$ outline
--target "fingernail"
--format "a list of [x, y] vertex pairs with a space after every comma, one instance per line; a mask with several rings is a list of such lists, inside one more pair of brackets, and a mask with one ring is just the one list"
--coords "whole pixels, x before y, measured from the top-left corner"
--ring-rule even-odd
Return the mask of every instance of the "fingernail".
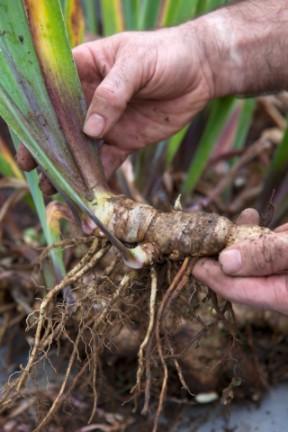
[[104, 130], [105, 126], [105, 122], [104, 118], [100, 115], [96, 114], [91, 114], [84, 124], [84, 126], [83, 130], [87, 135], [95, 137], [102, 137]]
[[228, 250], [224, 251], [220, 254], [219, 259], [220, 263], [222, 266], [223, 271], [228, 274], [234, 274], [238, 272], [241, 268], [242, 264], [242, 259], [240, 251], [236, 249], [235, 250], [231, 249], [233, 250]]

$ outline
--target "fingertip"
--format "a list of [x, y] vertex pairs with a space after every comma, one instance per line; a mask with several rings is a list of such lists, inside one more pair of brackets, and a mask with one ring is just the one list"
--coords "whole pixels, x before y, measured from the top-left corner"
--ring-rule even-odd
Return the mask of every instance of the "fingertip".
[[278, 227], [273, 231], [276, 233], [288, 233], [288, 223], [286, 223]]
[[89, 113], [85, 121], [83, 129], [83, 132], [87, 135], [94, 138], [102, 138], [104, 133], [105, 127], [106, 122], [103, 116], [96, 113], [91, 113], [90, 115]]
[[259, 225], [260, 223], [260, 216], [257, 210], [253, 208], [248, 208], [244, 210], [240, 213], [240, 214], [236, 221], [236, 224], [239, 225]]
[[242, 257], [241, 252], [237, 249], [233, 248], [235, 249], [227, 249], [221, 252], [219, 256], [219, 261], [222, 271], [226, 274], [231, 275], [235, 275], [241, 270], [242, 262]]
[[198, 280], [211, 289], [215, 292], [221, 295], [226, 298], [229, 298], [229, 293], [231, 285], [231, 282], [234, 283], [234, 279], [226, 275], [222, 272], [221, 267], [217, 261], [210, 259], [202, 259], [198, 261], [193, 270], [193, 276]]

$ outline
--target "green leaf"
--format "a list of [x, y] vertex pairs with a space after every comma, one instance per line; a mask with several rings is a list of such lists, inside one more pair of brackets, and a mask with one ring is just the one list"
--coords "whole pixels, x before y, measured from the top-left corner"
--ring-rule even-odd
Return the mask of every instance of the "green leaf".
[[[52, 245], [58, 240], [53, 233], [48, 224], [47, 220], [45, 203], [42, 191], [40, 190], [39, 183], [39, 176], [36, 170], [31, 170], [33, 171], [24, 173], [26, 179], [28, 184], [39, 220], [42, 228], [47, 245]], [[63, 251], [59, 249], [51, 249], [49, 254], [54, 268], [55, 274], [57, 280], [61, 280], [64, 276], [66, 272], [63, 257]], [[11, 131], [11, 135], [15, 148], [18, 149], [20, 143], [19, 140], [15, 134]], [[52, 282], [51, 286], [54, 284]], [[49, 285], [50, 287], [50, 280]]]
[[84, 11], [86, 28], [89, 33], [94, 34], [98, 34], [99, 30], [98, 30], [97, 9], [96, 4], [97, 0], [82, 0], [82, 6]]
[[107, 36], [115, 34], [124, 30], [124, 20], [122, 8], [122, 4], [121, 0], [101, 0], [102, 24], [103, 22], [104, 35]]
[[199, 15], [206, 13], [219, 7], [229, 2], [226, 0], [198, 0], [198, 2], [196, 10], [196, 14]]
[[177, 152], [180, 147], [182, 141], [188, 129], [188, 126], [178, 131], [174, 136], [170, 138], [167, 144], [166, 160], [166, 164], [168, 168], [169, 167], [177, 153]]
[[187, 194], [194, 189], [205, 168], [214, 146], [217, 141], [224, 126], [232, 110], [235, 103], [235, 99], [231, 97], [227, 97], [215, 101], [211, 103], [211, 109], [207, 124], [201, 139], [197, 150], [189, 169], [182, 187], [182, 192]]
[[124, 16], [125, 26], [126, 30], [136, 30], [138, 27], [138, 22], [141, 11], [141, 0], [122, 0], [122, 8]]
[[197, 0], [165, 0], [163, 6], [161, 21], [161, 26], [171, 26], [179, 24], [186, 20], [194, 18], [197, 8]]
[[141, 6], [141, 10], [139, 15], [138, 26], [137, 26], [139, 30], [152, 29], [157, 25], [158, 18], [160, 10], [161, 2], [160, 0], [153, 0], [155, 1], [147, 0], [143, 0]]
[[[22, 0], [0, 0], [0, 67], [2, 72], [0, 76], [0, 114], [17, 136], [24, 143], [55, 186], [85, 211], [90, 212], [88, 191], [104, 189], [105, 181], [91, 142], [81, 133], [86, 107], [79, 80], [65, 31], [59, 2], [55, 0], [26, 0], [25, 4], [31, 28], [29, 28]], [[79, 161], [86, 167], [83, 173]]]
[[229, 3], [229, 0], [207, 0], [206, 5], [206, 10], [207, 12], [215, 9], [228, 3]]
[[237, 150], [242, 149], [244, 145], [251, 125], [256, 105], [256, 103], [255, 99], [249, 99], [241, 101], [242, 106], [237, 128], [235, 139], [234, 143], [233, 148]]
[[[278, 145], [268, 171], [266, 177], [264, 184], [263, 191], [260, 196], [258, 203], [258, 206], [262, 212], [269, 202], [271, 198], [274, 191], [278, 192], [283, 180], [287, 175], [288, 169], [288, 128], [287, 128], [284, 135], [283, 139], [280, 145]], [[286, 207], [287, 203], [287, 199], [285, 199], [283, 203], [279, 203], [279, 207]], [[281, 214], [285, 211], [281, 210]], [[280, 209], [277, 210], [280, 211]]]

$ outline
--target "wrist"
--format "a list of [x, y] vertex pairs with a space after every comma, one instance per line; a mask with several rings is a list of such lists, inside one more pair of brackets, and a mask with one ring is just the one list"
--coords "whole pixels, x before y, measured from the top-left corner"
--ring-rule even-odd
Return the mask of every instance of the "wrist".
[[[186, 48], [186, 56], [187, 61], [186, 68], [186, 72], [190, 75], [189, 79], [191, 80], [191, 86], [194, 87], [196, 82], [198, 86], [202, 88], [203, 92], [206, 96], [206, 102], [215, 98], [216, 91], [215, 86], [215, 81], [211, 63], [212, 56], [210, 55], [211, 45], [206, 37], [204, 39], [204, 32], [203, 17], [182, 24], [177, 27], [177, 31], [179, 32], [182, 43]], [[197, 77], [195, 81], [195, 70], [197, 74]]]
[[287, 28], [288, 12], [288, 0], [281, 2], [273, 0], [261, 0], [253, 2], [246, 1], [216, 11], [201, 17], [189, 24], [194, 27], [200, 47], [201, 57], [201, 63], [206, 65], [206, 73], [209, 79], [212, 98], [230, 95], [254, 95], [262, 93], [283, 90], [288, 88], [287, 65], [286, 61], [288, 50], [288, 32]]
[[202, 63], [207, 62], [207, 69], [209, 70], [210, 84], [212, 91], [212, 98], [222, 97], [233, 94], [240, 94], [244, 92], [245, 85], [244, 81], [245, 77], [243, 69], [243, 62], [239, 47], [241, 36], [235, 32], [230, 14], [226, 8], [224, 8], [198, 18], [195, 22], [202, 54]]

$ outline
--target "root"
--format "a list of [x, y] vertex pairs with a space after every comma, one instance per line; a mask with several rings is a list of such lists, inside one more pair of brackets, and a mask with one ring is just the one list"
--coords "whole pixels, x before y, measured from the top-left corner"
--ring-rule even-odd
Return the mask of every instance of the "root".
[[79, 342], [80, 338], [80, 330], [74, 343], [73, 350], [71, 355], [69, 361], [63, 381], [59, 391], [53, 403], [45, 417], [42, 420], [39, 425], [35, 428], [33, 432], [40, 432], [47, 424], [56, 412], [59, 407], [61, 403], [61, 400], [65, 390], [72, 368], [77, 352]]
[[[124, 276], [121, 281], [118, 288], [117, 288], [110, 301], [103, 310], [97, 318], [93, 318], [94, 323], [93, 330], [96, 331], [96, 330], [100, 324], [102, 324], [105, 320], [110, 310], [114, 303], [121, 295], [128, 285], [133, 279], [134, 276], [135, 278], [135, 274], [134, 271], [131, 275], [131, 273]], [[90, 323], [91, 325], [92, 323], [92, 319]]]
[[77, 245], [90, 243], [94, 240], [89, 237], [85, 236], [81, 236], [76, 238], [70, 239], [65, 239], [54, 243], [45, 247], [43, 251], [41, 253], [37, 260], [37, 263], [40, 264], [45, 260], [51, 251], [51, 250], [60, 248], [62, 249], [71, 248]]
[[[190, 396], [195, 397], [195, 394], [191, 392], [191, 391], [185, 379], [180, 365], [176, 357], [175, 359], [174, 357], [173, 361], [178, 377], [179, 380], [182, 386]], [[169, 349], [169, 350], [173, 357], [175, 356], [175, 354], [174, 349], [169, 340], [167, 342]]]
[[47, 294], [42, 301], [39, 310], [39, 314], [35, 337], [34, 345], [27, 364], [17, 382], [16, 389], [18, 393], [25, 383], [38, 354], [41, 346], [41, 335], [46, 317], [47, 307], [53, 299], [66, 285], [75, 283], [78, 280], [100, 260], [106, 252], [108, 248], [103, 248], [94, 255], [95, 251], [98, 246], [98, 240], [93, 243], [93, 244], [88, 252], [82, 259], [66, 276], [66, 277]]
[[150, 340], [153, 331], [155, 319], [156, 295], [157, 297], [157, 275], [156, 271], [153, 266], [151, 269], [151, 288], [149, 308], [149, 321], [145, 337], [140, 346], [138, 353], [138, 365], [136, 383], [135, 387], [130, 391], [133, 392], [137, 391], [140, 392], [141, 388], [141, 383], [142, 377], [144, 370], [144, 365], [145, 361], [144, 356], [144, 352]]
[[[47, 355], [51, 347], [57, 345], [62, 348], [64, 340], [64, 353], [67, 344], [70, 355], [65, 375], [57, 395], [49, 410], [35, 430], [39, 432], [47, 425], [76, 385], [82, 385], [79, 377], [84, 376], [91, 400], [88, 424], [92, 422], [98, 412], [98, 400], [102, 374], [106, 372], [106, 366], [102, 368], [101, 355], [105, 356], [110, 346], [117, 346], [122, 330], [132, 331], [137, 335], [131, 345], [131, 353], [135, 354], [138, 346], [138, 362], [135, 385], [131, 391], [135, 399], [144, 391], [143, 415], [149, 411], [150, 399], [155, 391], [159, 392], [159, 381], [153, 378], [158, 378], [160, 368], [160, 392], [152, 431], [157, 432], [160, 416], [164, 407], [167, 392], [170, 364], [175, 367], [181, 385], [190, 395], [194, 396], [187, 384], [173, 343], [171, 337], [174, 323], [178, 329], [179, 317], [183, 321], [195, 320], [195, 312], [202, 300], [197, 290], [196, 302], [191, 309], [189, 292], [185, 290], [192, 270], [197, 258], [193, 259], [190, 255], [200, 255], [214, 253], [226, 245], [228, 241], [243, 239], [247, 233], [247, 226], [234, 229], [232, 223], [215, 215], [193, 215], [175, 211], [168, 214], [147, 211], [148, 206], [140, 205], [140, 209], [134, 206], [128, 213], [127, 228], [135, 216], [139, 217], [138, 226], [133, 231], [120, 233], [123, 215], [119, 215], [120, 224], [117, 228], [117, 238], [144, 242], [159, 251], [158, 257], [166, 257], [162, 266], [153, 267], [153, 260], [150, 260], [150, 297], [146, 290], [147, 272], [130, 271], [121, 265], [119, 254], [112, 248], [101, 262], [109, 247], [103, 239], [85, 239], [84, 243], [92, 242], [87, 252], [76, 266], [50, 291], [44, 297], [37, 312], [31, 314], [31, 323], [37, 321], [34, 342], [27, 364], [9, 388], [4, 397], [18, 398], [25, 393], [14, 394], [22, 390], [33, 368], [42, 356]], [[56, 302], [56, 296], [67, 286], [72, 286], [75, 299], [75, 307], [72, 314], [63, 300]], [[230, 334], [236, 339], [236, 332], [232, 327], [229, 319], [223, 316], [226, 309], [218, 309], [216, 304], [217, 319], [230, 329]], [[68, 379], [76, 359], [81, 359], [80, 371], [73, 380], [72, 385], [67, 385]], [[143, 227], [139, 227], [142, 212], [151, 212]], [[254, 228], [248, 227], [251, 237], [256, 236], [264, 232], [259, 228], [255, 235]], [[173, 261], [184, 256], [184, 260], [178, 272], [178, 264]], [[45, 249], [39, 262], [46, 256], [50, 249]], [[217, 300], [205, 293], [210, 303]], [[64, 242], [63, 247], [73, 246], [75, 243]], [[141, 314], [143, 304], [148, 313]], [[131, 388], [131, 373], [127, 387]], [[168, 271], [171, 276], [167, 283]], [[114, 352], [123, 353], [123, 349]], [[100, 265], [93, 269], [100, 260]], [[139, 345], [139, 337], [143, 336]]]
[[93, 403], [91, 412], [90, 416], [88, 420], [89, 425], [92, 421], [96, 413], [97, 407], [98, 398], [97, 389], [97, 374], [98, 358], [96, 346], [95, 337], [93, 342], [94, 346], [94, 354], [92, 357], [92, 383], [93, 399]]
[[161, 341], [158, 339], [157, 341], [157, 345], [158, 353], [162, 367], [163, 371], [163, 376], [161, 390], [159, 398], [157, 410], [155, 416], [152, 432], [157, 432], [160, 416], [162, 412], [166, 395], [168, 380], [169, 375], [166, 361], [164, 357]]
[[151, 387], [151, 378], [152, 380], [151, 373], [151, 356], [152, 344], [152, 340], [151, 338], [147, 346], [146, 353], [145, 375], [146, 382], [145, 383], [144, 403], [142, 411], [142, 414], [145, 415], [149, 412], [150, 399]]
[[164, 355], [161, 340], [160, 331], [160, 327], [166, 313], [171, 303], [185, 286], [188, 278], [195, 264], [196, 260], [192, 261], [192, 260], [186, 257], [182, 265], [165, 294], [159, 307], [155, 328], [155, 332], [157, 348], [160, 361], [162, 366], [163, 374], [162, 384], [159, 399], [157, 410], [154, 421], [153, 430], [152, 432], [157, 432], [159, 420], [161, 413], [163, 409], [165, 398], [167, 390], [168, 378], [168, 369], [166, 361]]
[[[88, 367], [89, 365], [90, 372], [92, 392], [93, 393], [92, 400], [92, 407], [88, 422], [89, 425], [92, 421], [96, 413], [97, 409], [98, 400], [97, 383], [98, 360], [99, 358], [97, 344], [97, 333], [92, 330], [91, 331], [92, 339], [91, 346], [89, 343], [89, 349], [90, 347], [91, 354], [87, 354], [87, 361], [85, 365], [84, 363], [84, 368]], [[71, 389], [70, 392], [71, 394]]]

